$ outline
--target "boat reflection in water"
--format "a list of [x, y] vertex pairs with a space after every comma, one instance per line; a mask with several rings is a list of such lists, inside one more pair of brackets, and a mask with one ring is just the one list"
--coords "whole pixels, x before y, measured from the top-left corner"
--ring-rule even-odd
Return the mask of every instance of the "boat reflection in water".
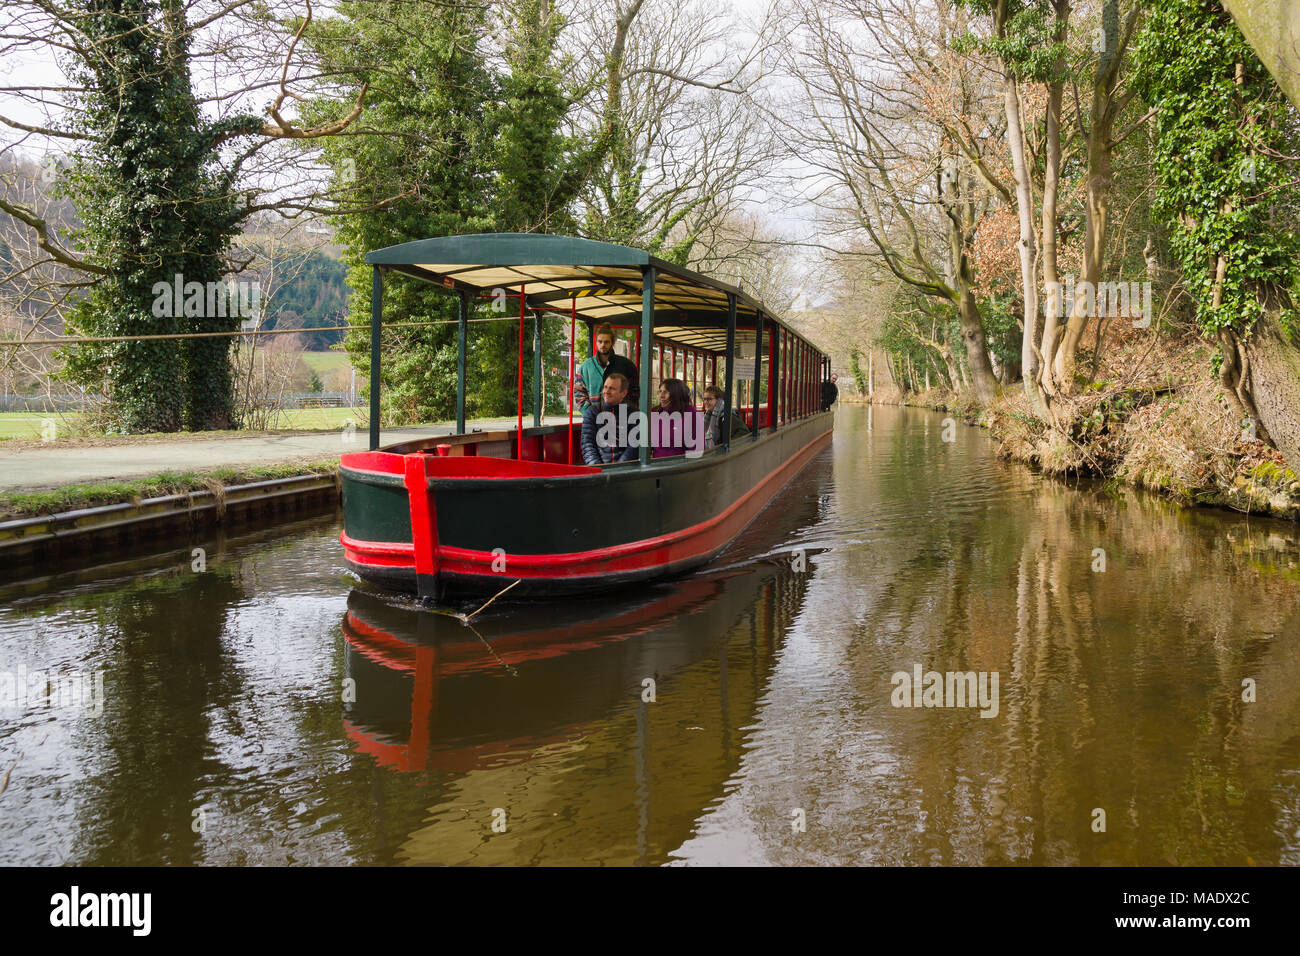
[[398, 863], [660, 863], [687, 838], [703, 810], [723, 796], [725, 783], [739, 767], [746, 728], [751, 725], [788, 629], [801, 609], [814, 562], [793, 560], [790, 552], [753, 557], [786, 529], [817, 518], [815, 487], [785, 492], [761, 534], [752, 528], [722, 567], [677, 581], [555, 606], [519, 606], [478, 617], [471, 628], [448, 616], [358, 588], [351, 593], [343, 624], [346, 676], [354, 682], [355, 700], [344, 705], [345, 730], [357, 749], [390, 771], [422, 775], [427, 813], [395, 855]]

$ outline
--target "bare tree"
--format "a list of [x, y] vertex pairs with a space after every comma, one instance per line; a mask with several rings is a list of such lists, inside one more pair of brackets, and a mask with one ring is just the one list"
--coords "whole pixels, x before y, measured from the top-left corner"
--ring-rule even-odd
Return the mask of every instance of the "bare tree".
[[[1148, 113], [1120, 133], [1115, 130], [1116, 123], [1136, 94], [1135, 90], [1122, 84], [1122, 69], [1129, 45], [1140, 19], [1142, 5], [1135, 0], [1102, 0], [1093, 48], [1096, 55], [1091, 82], [1091, 110], [1084, 133], [1087, 162], [1086, 218], [1080, 279], [1065, 328], [1053, 355], [1043, 354], [1044, 364], [1051, 363], [1050, 380], [1044, 367], [1044, 388], [1049, 396], [1073, 391], [1077, 349], [1087, 334], [1095, 328], [1095, 316], [1089, 315], [1087, 307], [1092, 298], [1085, 293], [1103, 281], [1113, 179], [1113, 153], [1118, 145], [1150, 117]], [[1077, 121], [1082, 128], [1085, 121], [1076, 98]]]
[[812, 170], [811, 200], [822, 209], [829, 249], [865, 241], [878, 263], [907, 288], [954, 309], [961, 326], [975, 392], [982, 402], [992, 401], [997, 389], [976, 294], [977, 276], [971, 248], [981, 222], [996, 202], [1010, 202], [1002, 156], [1002, 113], [991, 74], [978, 62], [953, 52], [951, 39], [971, 28], [963, 12], [940, 0], [793, 0], [786, 59], [788, 75], [801, 87], [802, 97], [788, 107], [785, 135]]
[[575, 118], [583, 127], [598, 129], [611, 140], [602, 165], [594, 172], [581, 202], [584, 231], [593, 238], [643, 247], [671, 260], [703, 266], [717, 259], [709, 247], [724, 235], [723, 223], [744, 209], [776, 159], [770, 133], [748, 96], [766, 70], [764, 56], [771, 43], [771, 18], [743, 28], [731, 13], [701, 0], [598, 0], [575, 21], [574, 37], [594, 54], [577, 67], [587, 93]]

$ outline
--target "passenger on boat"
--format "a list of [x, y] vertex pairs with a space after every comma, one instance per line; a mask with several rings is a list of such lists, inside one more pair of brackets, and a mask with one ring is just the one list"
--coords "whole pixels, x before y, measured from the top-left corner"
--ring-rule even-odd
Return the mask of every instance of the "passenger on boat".
[[822, 383], [821, 389], [822, 409], [824, 411], [829, 409], [839, 397], [838, 385], [836, 384], [838, 376], [833, 373], [828, 380]]
[[688, 387], [680, 379], [670, 378], [661, 381], [658, 392], [659, 404], [657, 409], [652, 412], [650, 423], [653, 447], [652, 458], [659, 458], [691, 453], [696, 456], [705, 450], [704, 425], [702, 414], [692, 406]]
[[[704, 406], [705, 451], [722, 444], [721, 435], [723, 418], [727, 413], [726, 404], [723, 390], [715, 384], [705, 387], [703, 400]], [[731, 435], [733, 439], [747, 435], [748, 431], [743, 419], [733, 410], [730, 414]]]
[[607, 323], [603, 323], [595, 328], [596, 354], [586, 359], [579, 367], [574, 376], [573, 386], [575, 403], [579, 411], [584, 414], [593, 400], [591, 396], [601, 396], [605, 378], [613, 373], [621, 373], [629, 383], [628, 404], [634, 408], [639, 404], [639, 372], [635, 363], [614, 351], [615, 336], [612, 327]]
[[630, 412], [626, 403], [630, 382], [621, 372], [612, 372], [604, 379], [600, 399], [588, 404], [584, 412], [581, 429], [581, 447], [585, 465], [597, 465], [634, 460], [638, 457], [638, 448], [628, 442]]

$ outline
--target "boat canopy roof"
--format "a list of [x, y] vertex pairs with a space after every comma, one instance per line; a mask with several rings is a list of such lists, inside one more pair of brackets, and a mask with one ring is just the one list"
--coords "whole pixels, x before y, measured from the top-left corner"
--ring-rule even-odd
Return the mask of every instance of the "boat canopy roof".
[[491, 289], [505, 289], [517, 295], [523, 287], [527, 308], [570, 312], [571, 307], [582, 320], [625, 327], [641, 325], [643, 269], [655, 268], [655, 335], [697, 348], [725, 353], [729, 297], [735, 295], [737, 329], [755, 329], [757, 313], [762, 312], [765, 328], [773, 323], [803, 339], [764, 306], [736, 287], [658, 258], [640, 249], [573, 237], [542, 234], [495, 233], [440, 237], [407, 242], [367, 253], [365, 263], [475, 295]]

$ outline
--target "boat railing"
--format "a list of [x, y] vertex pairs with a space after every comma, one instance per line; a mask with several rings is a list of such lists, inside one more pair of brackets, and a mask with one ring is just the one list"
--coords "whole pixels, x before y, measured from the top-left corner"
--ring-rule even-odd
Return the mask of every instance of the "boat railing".
[[[523, 448], [519, 449], [519, 437], [515, 428], [507, 428], [417, 439], [388, 447], [385, 451], [398, 455], [420, 454], [441, 457], [507, 458], [553, 464], [583, 465], [581, 446], [581, 421], [524, 427]], [[753, 410], [751, 406], [737, 410], [749, 431], [733, 438], [729, 445], [720, 445], [690, 457], [694, 459], [725, 454], [730, 448], [753, 439]], [[769, 407], [765, 402], [759, 406], [760, 436], [771, 433]], [[606, 463], [596, 467], [606, 468], [640, 464], [636, 459], [625, 462]], [[780, 427], [796, 423], [806, 416], [784, 420]]]

